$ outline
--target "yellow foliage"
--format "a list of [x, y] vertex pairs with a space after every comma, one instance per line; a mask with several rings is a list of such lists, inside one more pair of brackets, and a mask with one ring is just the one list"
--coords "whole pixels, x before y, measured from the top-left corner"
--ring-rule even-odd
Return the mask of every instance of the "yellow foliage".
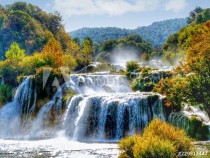
[[43, 54], [39, 53], [35, 53], [31, 56], [26, 56], [20, 63], [20, 67], [22, 71], [22, 74], [23, 72], [25, 76], [26, 75], [35, 74], [37, 68], [41, 67], [45, 65], [45, 62], [43, 58]]
[[160, 119], [156, 119], [152, 121], [151, 121], [148, 127], [145, 128], [142, 136], [138, 135], [133, 136], [122, 139], [119, 144], [119, 148], [122, 152], [119, 157], [122, 158], [172, 158], [176, 157], [177, 153], [180, 152], [191, 152], [194, 148], [195, 147], [191, 144], [192, 140], [186, 136], [186, 133], [182, 130], [178, 129], [173, 126], [161, 121]]
[[66, 66], [71, 69], [75, 67], [77, 65], [76, 61], [73, 57], [73, 56], [69, 54], [65, 54], [65, 56], [64, 54], [62, 58], [64, 59], [62, 59], [65, 66]]

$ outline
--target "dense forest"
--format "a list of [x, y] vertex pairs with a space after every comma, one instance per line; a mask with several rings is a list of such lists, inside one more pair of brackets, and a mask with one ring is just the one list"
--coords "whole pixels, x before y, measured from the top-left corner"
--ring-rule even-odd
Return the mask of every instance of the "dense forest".
[[74, 38], [78, 38], [81, 40], [88, 36], [88, 37], [92, 38], [93, 42], [100, 43], [110, 39], [119, 39], [127, 36], [131, 34], [135, 34], [140, 36], [145, 40], [149, 42], [154, 46], [160, 46], [165, 42], [169, 35], [170, 35], [176, 32], [182, 27], [187, 26], [186, 19], [172, 19], [170, 20], [166, 20], [158, 22], [155, 22], [148, 26], [140, 27], [136, 29], [130, 30], [111, 27], [103, 28], [84, 28], [68, 33]]

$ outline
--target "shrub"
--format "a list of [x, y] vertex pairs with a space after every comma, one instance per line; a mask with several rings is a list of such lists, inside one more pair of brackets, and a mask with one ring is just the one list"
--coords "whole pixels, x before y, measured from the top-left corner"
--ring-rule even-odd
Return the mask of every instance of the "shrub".
[[5, 83], [12, 86], [17, 86], [17, 82], [16, 79], [18, 75], [20, 70], [18, 64], [15, 64], [9, 60], [5, 60], [5, 61], [0, 63], [0, 75], [3, 75], [5, 80]]
[[12, 97], [12, 87], [8, 85], [1, 85], [0, 88], [0, 108], [2, 104], [3, 105], [10, 101], [11, 101]]
[[210, 139], [209, 138], [209, 127], [207, 125], [203, 124], [202, 120], [194, 116], [194, 117], [191, 118], [189, 124], [188, 134], [193, 138], [197, 140], [202, 140], [202, 141]]
[[174, 108], [174, 110], [178, 110], [178, 112], [181, 108], [182, 103], [183, 99], [185, 96], [183, 95], [185, 90], [185, 88], [187, 84], [186, 80], [183, 78], [175, 77], [171, 79], [167, 78], [165, 79], [161, 79], [159, 83], [156, 84], [153, 90], [154, 91], [160, 93], [166, 97], [164, 104], [167, 107], [173, 106]]
[[182, 130], [178, 129], [173, 126], [161, 121], [160, 119], [156, 119], [152, 121], [151, 121], [148, 127], [145, 128], [142, 136], [134, 135], [136, 136], [129, 137], [121, 140], [119, 144], [119, 148], [122, 152], [120, 156], [122, 158], [172, 158], [176, 156], [177, 152], [189, 152], [193, 150], [192, 140], [186, 136], [186, 134], [184, 130]]
[[135, 61], [129, 61], [131, 62], [127, 62], [126, 65], [126, 76], [130, 79], [134, 78], [133, 77], [133, 73], [139, 70], [140, 68], [139, 64]]
[[20, 63], [21, 72], [25, 75], [30, 75], [35, 74], [36, 70], [37, 69], [41, 67], [46, 65], [46, 63], [43, 58], [43, 54], [39, 53], [34, 53], [33, 56], [28, 56], [24, 57], [24, 61], [23, 59]]
[[133, 157], [133, 151], [132, 149], [135, 144], [136, 140], [137, 140], [138, 136], [133, 136], [131, 137], [124, 138], [120, 141], [119, 146], [119, 150], [123, 151], [123, 152], [120, 157], [123, 158], [127, 157], [125, 156], [129, 157]]
[[151, 54], [147, 53], [143, 53], [142, 57], [141, 55], [141, 60], [144, 61], [149, 61], [151, 58]]
[[139, 69], [140, 69], [140, 68], [139, 64], [135, 61], [129, 61], [131, 62], [127, 62], [126, 65], [126, 71], [129, 72], [133, 72]]

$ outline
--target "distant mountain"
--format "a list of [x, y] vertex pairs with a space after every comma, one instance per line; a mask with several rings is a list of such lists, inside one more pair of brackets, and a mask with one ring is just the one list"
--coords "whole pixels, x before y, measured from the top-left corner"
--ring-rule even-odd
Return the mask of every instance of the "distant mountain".
[[140, 27], [134, 30], [133, 29], [133, 33], [135, 33], [139, 35], [144, 39], [151, 43], [155, 46], [164, 44], [167, 39], [170, 35], [175, 33], [176, 32], [181, 28], [187, 25], [186, 20], [187, 19], [182, 18], [180, 19], [176, 19], [166, 20], [158, 22], [155, 22], [148, 26]]
[[139, 27], [139, 28], [133, 30], [117, 28], [116, 27], [94, 28], [82, 28], [78, 30], [69, 33], [73, 38], [77, 37], [82, 41], [85, 37], [89, 36], [94, 42], [99, 43], [103, 42], [109, 39], [119, 39], [127, 36], [131, 34], [135, 34], [139, 35], [149, 42], [154, 46], [162, 45], [170, 35], [176, 32], [182, 27], [187, 26], [186, 19], [182, 18], [180, 19], [176, 19], [166, 20], [158, 22], [155, 22], [148, 26]]
[[82, 41], [84, 38], [88, 36], [88, 37], [92, 38], [93, 41], [97, 43], [101, 43], [107, 40], [112, 39], [119, 39], [127, 36], [131, 34], [131, 31], [127, 29], [123, 29], [114, 27], [104, 27], [106, 28], [100, 27], [102, 28], [82, 28], [75, 31], [69, 32], [70, 36], [74, 38], [77, 37]]

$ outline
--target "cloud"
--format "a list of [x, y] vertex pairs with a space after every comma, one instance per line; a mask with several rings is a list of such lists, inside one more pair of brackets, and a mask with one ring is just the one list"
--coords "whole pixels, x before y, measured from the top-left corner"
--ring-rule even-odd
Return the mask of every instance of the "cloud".
[[60, 12], [64, 15], [66, 16], [81, 15], [106, 15], [115, 16], [124, 14], [130, 12], [140, 12], [152, 9], [157, 5], [159, 0], [55, 0], [54, 3], [54, 9]]
[[169, 0], [167, 4], [166, 2], [165, 8], [166, 10], [171, 11], [178, 12], [185, 8], [187, 4], [186, 0], [170, 0], [170, 2]]
[[186, 0], [135, 0], [54, 0], [53, 8], [58, 11], [64, 16], [68, 17], [78, 15], [105, 15], [116, 16], [124, 14], [130, 12], [140, 12], [152, 10], [159, 8], [176, 12], [179, 11], [184, 8], [186, 4]]

